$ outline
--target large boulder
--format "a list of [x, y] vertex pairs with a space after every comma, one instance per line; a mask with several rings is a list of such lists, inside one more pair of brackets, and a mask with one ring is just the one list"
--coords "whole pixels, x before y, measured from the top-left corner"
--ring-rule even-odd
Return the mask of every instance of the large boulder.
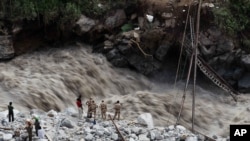
[[107, 59], [115, 66], [118, 67], [126, 67], [128, 64], [128, 62], [126, 58], [122, 55], [121, 55], [119, 51], [115, 48], [116, 49], [113, 49], [106, 54]]
[[75, 32], [79, 35], [81, 35], [89, 31], [96, 25], [96, 21], [85, 16], [86, 15], [81, 15], [79, 19], [76, 23], [76, 28]]
[[249, 93], [250, 91], [250, 73], [245, 74], [239, 81], [238, 84], [239, 91], [243, 93]]
[[146, 126], [150, 129], [154, 128], [154, 125], [152, 115], [149, 113], [144, 113], [140, 115], [139, 115], [137, 119], [138, 123], [145, 125], [148, 125]]
[[220, 30], [216, 27], [212, 27], [208, 29], [207, 32], [209, 33], [210, 37], [210, 39], [216, 40], [219, 39], [219, 38], [222, 34]]
[[74, 128], [74, 126], [70, 120], [66, 119], [62, 121], [61, 126], [61, 127]]
[[156, 71], [160, 69], [161, 66], [159, 62], [155, 60], [154, 60], [150, 57], [145, 57], [138, 55], [134, 54], [128, 57], [129, 66], [130, 65], [136, 69], [136, 70], [145, 75], [149, 75]]
[[222, 54], [228, 52], [232, 52], [234, 48], [234, 46], [233, 41], [222, 37], [222, 38], [218, 43], [216, 51], [217, 51], [217, 54]]
[[8, 133], [9, 134], [3, 134], [3, 141], [10, 141], [12, 139], [13, 135]]
[[7, 36], [7, 35], [5, 36], [0, 36], [0, 60], [4, 60], [13, 58], [14, 56], [14, 52], [15, 54], [13, 46], [12, 36]]
[[168, 43], [161, 44], [158, 48], [155, 53], [155, 58], [156, 58], [161, 61], [163, 61], [164, 57], [165, 57], [171, 45], [169, 44], [171, 43], [166, 42]]
[[117, 9], [119, 10], [116, 10], [112, 16], [108, 17], [105, 21], [105, 25], [108, 29], [112, 29], [120, 26], [125, 22], [127, 17], [126, 16], [125, 11], [121, 9]]
[[241, 56], [241, 62], [244, 67], [249, 71], [250, 71], [250, 54], [245, 55]]

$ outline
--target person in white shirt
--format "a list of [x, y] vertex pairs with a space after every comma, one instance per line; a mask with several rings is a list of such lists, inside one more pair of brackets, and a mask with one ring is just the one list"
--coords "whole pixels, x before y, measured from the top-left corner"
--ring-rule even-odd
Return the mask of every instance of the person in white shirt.
[[39, 139], [44, 139], [45, 137], [45, 133], [43, 129], [42, 129], [40, 125], [38, 128], [38, 135]]

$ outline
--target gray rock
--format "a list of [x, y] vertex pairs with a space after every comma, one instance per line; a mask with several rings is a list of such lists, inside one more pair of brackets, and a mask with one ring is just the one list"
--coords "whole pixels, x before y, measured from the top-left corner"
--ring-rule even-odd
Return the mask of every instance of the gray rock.
[[111, 138], [112, 139], [116, 141], [117, 139], [118, 141], [118, 134], [114, 133], [112, 133]]
[[165, 141], [176, 141], [176, 138], [174, 137], [168, 137], [163, 140]]
[[98, 130], [102, 128], [97, 124], [93, 126], [93, 129]]
[[109, 61], [120, 57], [120, 54], [118, 50], [116, 49], [112, 49], [112, 50], [108, 52], [106, 56]]
[[154, 131], [150, 131], [149, 134], [150, 140], [155, 140], [156, 136], [155, 132]]
[[223, 39], [218, 43], [217, 48], [216, 50], [218, 54], [222, 54], [228, 52], [232, 52], [233, 48], [234, 50], [234, 45], [232, 41], [227, 39]]
[[146, 129], [142, 128], [139, 130], [139, 134], [144, 134], [148, 131]]
[[174, 28], [176, 25], [176, 21], [173, 17], [172, 19], [166, 19], [164, 25], [165, 23], [165, 27], [168, 28]]
[[172, 17], [173, 17], [173, 13], [169, 13], [163, 12], [161, 15], [162, 18], [164, 19], [168, 19]]
[[213, 135], [212, 137], [213, 139], [217, 139], [219, 138], [215, 135]]
[[212, 36], [213, 36], [214, 39], [218, 39], [219, 36], [221, 36], [221, 32], [218, 28], [214, 27], [210, 27], [212, 28], [209, 28], [207, 32]]
[[121, 53], [125, 55], [131, 52], [131, 47], [127, 45], [119, 45], [118, 48]]
[[112, 124], [108, 121], [104, 121], [103, 123], [102, 121], [102, 126], [105, 127], [111, 126], [109, 125]]
[[58, 116], [56, 115], [59, 113], [55, 112], [57, 111], [51, 110], [47, 113], [47, 116], [52, 117]]
[[12, 36], [0, 36], [0, 60], [10, 59], [14, 57], [14, 52], [15, 54], [13, 46]]
[[145, 113], [140, 115], [139, 115], [137, 119], [138, 123], [142, 124], [143, 125], [148, 125], [146, 126], [150, 129], [154, 127], [153, 119], [151, 114], [149, 113]]
[[61, 127], [74, 128], [74, 126], [73, 126], [71, 121], [67, 119], [66, 119], [62, 121], [61, 126]]
[[88, 134], [84, 139], [87, 141], [92, 141], [94, 138], [92, 134]]
[[139, 128], [137, 127], [135, 127], [131, 129], [131, 132], [137, 135], [139, 134]]
[[79, 35], [81, 35], [89, 31], [91, 30], [89, 29], [92, 29], [96, 24], [95, 20], [89, 18], [84, 15], [81, 15], [79, 19], [76, 23], [76, 28], [75, 32]]
[[155, 132], [154, 130], [155, 136], [156, 141], [157, 140], [161, 140], [165, 138], [163, 137], [165, 136], [161, 135], [160, 131], [156, 130]]
[[163, 61], [163, 60], [167, 53], [171, 45], [169, 44], [171, 43], [163, 43], [165, 44], [161, 44], [158, 48], [155, 53], [155, 56], [158, 60]]
[[104, 134], [108, 136], [112, 135], [111, 134], [111, 132], [106, 128], [104, 128]]
[[214, 43], [212, 41], [203, 34], [200, 34], [200, 43], [205, 46], [210, 46]]
[[135, 139], [131, 137], [130, 139], [129, 137], [129, 141], [135, 141]]
[[11, 134], [3, 134], [3, 141], [10, 141], [12, 139], [13, 135]]
[[245, 93], [249, 93], [250, 91], [250, 73], [248, 73], [244, 75], [243, 76], [239, 81], [238, 83], [238, 87], [240, 91], [240, 92]]
[[207, 58], [209, 58], [213, 56], [215, 52], [216, 48], [217, 47], [213, 46], [206, 47], [202, 45], [201, 44], [200, 49], [201, 53]]
[[139, 140], [142, 141], [150, 141], [150, 140], [147, 136], [146, 134], [143, 134], [139, 135]]
[[177, 125], [176, 128], [181, 131], [185, 131], [186, 129], [186, 128], [180, 125]]
[[100, 129], [96, 131], [96, 135], [101, 136], [105, 135], [104, 134], [104, 130], [100, 130]]
[[114, 11], [114, 15], [109, 17], [105, 20], [105, 26], [110, 29], [114, 29], [113, 28], [121, 26], [126, 20], [126, 15], [124, 11], [125, 10], [118, 9], [118, 11], [117, 9], [115, 13]]
[[205, 136], [200, 134], [197, 136], [198, 140], [199, 141], [205, 141]]
[[185, 141], [198, 141], [198, 138], [195, 136], [191, 136], [187, 137]]
[[241, 58], [241, 62], [244, 67], [249, 71], [250, 71], [250, 54], [246, 54], [248, 55], [242, 55]]
[[86, 127], [83, 129], [84, 133], [90, 133], [91, 131], [92, 130], [88, 127]]
[[124, 128], [124, 132], [127, 134], [131, 134], [131, 129], [129, 128]]

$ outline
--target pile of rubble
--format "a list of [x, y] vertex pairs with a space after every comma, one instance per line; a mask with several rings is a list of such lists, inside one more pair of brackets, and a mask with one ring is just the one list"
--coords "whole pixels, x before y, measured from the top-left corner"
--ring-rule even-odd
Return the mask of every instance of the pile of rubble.
[[[0, 130], [0, 140], [7, 141], [16, 141], [23, 140], [15, 134], [18, 129], [21, 135], [27, 131], [22, 130], [25, 126], [25, 121], [32, 120], [32, 117], [36, 116], [39, 120], [42, 127], [45, 132], [45, 139], [39, 139], [35, 134], [35, 130], [33, 127], [33, 140], [38, 141], [50, 141], [54, 140], [61, 141], [119, 141], [123, 138], [127, 141], [177, 141], [202, 141], [206, 140], [204, 136], [194, 134], [188, 130], [184, 127], [179, 125], [175, 127], [176, 126], [171, 125], [167, 127], [154, 127], [153, 121], [152, 117], [150, 113], [145, 113], [140, 115], [136, 120], [132, 121], [126, 120], [114, 121], [119, 130], [123, 137], [121, 137], [117, 131], [115, 126], [111, 120], [102, 120], [98, 115], [95, 124], [93, 118], [89, 119], [84, 116], [81, 120], [80, 118], [79, 120], [77, 110], [73, 108], [69, 108], [62, 112], [57, 112], [52, 110], [48, 112], [44, 112], [40, 110], [34, 109], [29, 112], [23, 113], [15, 111], [15, 121], [9, 123], [7, 119], [7, 111], [0, 112], [0, 116], [2, 123]], [[112, 112], [107, 114], [112, 115]]]

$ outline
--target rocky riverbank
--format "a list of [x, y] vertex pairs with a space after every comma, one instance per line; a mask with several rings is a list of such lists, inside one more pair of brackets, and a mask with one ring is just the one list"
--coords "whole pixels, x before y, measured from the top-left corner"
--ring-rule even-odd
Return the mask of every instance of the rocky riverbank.
[[[64, 112], [57, 112], [53, 110], [46, 112], [36, 109], [31, 110], [29, 113], [23, 113], [15, 110], [15, 121], [10, 123], [7, 120], [7, 111], [0, 112], [1, 125], [0, 132], [0, 140], [5, 141], [22, 141], [17, 133], [20, 133], [20, 137], [27, 131], [23, 130], [19, 130], [24, 127], [27, 120], [31, 121], [34, 116], [38, 118], [43, 129], [46, 135], [44, 139], [40, 139], [35, 135], [35, 131], [33, 127], [33, 141], [49, 141], [53, 140], [62, 141], [120, 141], [121, 139], [114, 125], [111, 120], [101, 120], [99, 113], [97, 116], [96, 124], [93, 123], [93, 118], [89, 119], [84, 116], [82, 120], [78, 118], [78, 114], [76, 108], [67, 108]], [[176, 126], [171, 125], [164, 127], [155, 127], [153, 123], [153, 119], [150, 113], [145, 113], [140, 115], [137, 119], [123, 119], [119, 121], [115, 120], [117, 126], [126, 141], [189, 141], [204, 141], [208, 140], [205, 136], [198, 134], [194, 134], [192, 133], [184, 127], [179, 125], [175, 127]], [[214, 136], [215, 140], [222, 141], [226, 141], [227, 139]], [[107, 114], [113, 115], [111, 112]]]
[[[0, 39], [5, 39], [0, 41], [0, 51], [1, 49], [0, 59], [10, 59], [17, 55], [31, 51], [38, 48], [42, 48], [47, 43], [57, 46], [65, 41], [79, 40], [92, 45], [93, 52], [102, 53], [114, 66], [124, 68], [129, 68], [148, 76], [155, 75], [162, 71], [171, 69], [171, 63], [177, 65], [185, 25], [190, 23], [185, 22], [188, 10], [190, 4], [190, 16], [195, 19], [196, 15], [197, 1], [193, 1], [191, 4], [187, 0], [173, 1], [171, 0], [167, 1], [141, 0], [134, 4], [128, 3], [127, 8], [120, 8], [112, 9], [101, 18], [97, 19], [93, 17], [89, 17], [85, 15], [81, 15], [78, 20], [74, 23], [62, 33], [58, 33], [55, 27], [51, 26], [47, 27], [46, 35], [41, 31], [41, 27], [31, 26], [32, 22], [26, 25], [18, 23], [12, 30], [10, 35], [14, 37], [12, 38], [8, 35], [0, 36]], [[249, 51], [247, 46], [241, 46], [238, 40], [226, 34], [213, 24], [213, 19], [212, 12], [214, 8], [220, 8], [216, 1], [204, 1], [202, 4], [201, 23], [199, 39], [199, 55], [222, 77], [235, 89], [243, 93], [250, 93], [249, 70], [250, 70]], [[185, 59], [186, 53], [183, 58], [181, 64], [182, 71], [187, 71], [184, 66], [187, 64]], [[188, 25], [186, 37], [190, 39], [190, 30]]]

